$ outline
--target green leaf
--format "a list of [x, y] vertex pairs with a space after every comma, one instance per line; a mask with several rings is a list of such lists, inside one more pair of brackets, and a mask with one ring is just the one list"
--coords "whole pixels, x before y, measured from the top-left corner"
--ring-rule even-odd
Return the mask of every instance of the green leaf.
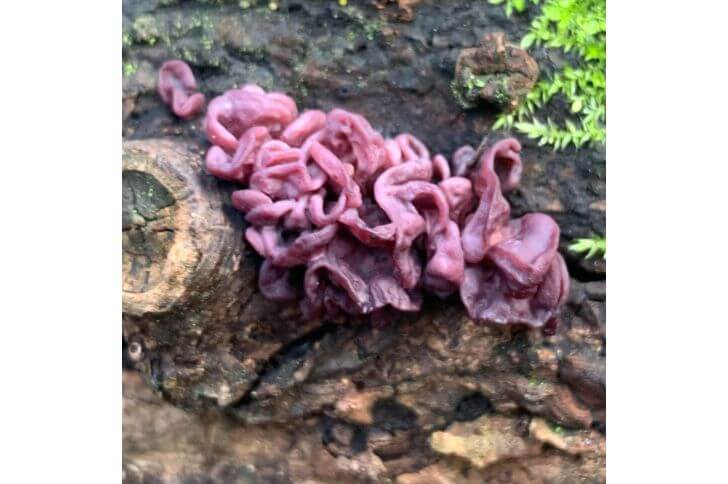
[[545, 17], [549, 20], [554, 21], [558, 21], [561, 17], [561, 13], [558, 7], [552, 4], [544, 5], [542, 12]]
[[568, 250], [573, 253], [584, 254], [584, 258], [588, 260], [599, 254], [606, 259], [606, 238], [595, 237], [593, 238], [584, 238], [578, 239], [568, 246]]
[[521, 44], [520, 44], [523, 49], [527, 49], [533, 44], [536, 39], [536, 36], [532, 33], [530, 33], [525, 35], [521, 41]]

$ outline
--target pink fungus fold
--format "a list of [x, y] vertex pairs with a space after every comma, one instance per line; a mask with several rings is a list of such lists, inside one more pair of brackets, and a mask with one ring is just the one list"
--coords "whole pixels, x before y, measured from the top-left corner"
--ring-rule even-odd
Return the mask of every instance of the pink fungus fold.
[[254, 126], [261, 126], [266, 128], [273, 134], [278, 134], [297, 117], [298, 113], [295, 103], [290, 97], [280, 93], [267, 93], [259, 87], [254, 85], [246, 85], [241, 88], [229, 90], [224, 94], [213, 99], [209, 104], [204, 123], [206, 133], [211, 143], [217, 145], [225, 151], [231, 153], [236, 150], [239, 137], [248, 129]]
[[171, 60], [164, 63], [159, 70], [158, 81], [158, 92], [163, 101], [170, 106], [175, 115], [185, 119], [190, 119], [196, 116], [203, 109], [205, 102], [205, 96], [197, 91], [197, 86], [195, 78], [189, 66], [184, 62], [180, 60]]

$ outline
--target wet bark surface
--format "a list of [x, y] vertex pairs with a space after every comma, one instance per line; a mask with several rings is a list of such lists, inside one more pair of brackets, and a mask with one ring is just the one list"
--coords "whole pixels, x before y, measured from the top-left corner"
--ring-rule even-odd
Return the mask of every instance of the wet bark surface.
[[[604, 482], [605, 398], [605, 271], [603, 261], [584, 262], [563, 250], [572, 276], [572, 290], [555, 336], [544, 336], [540, 330], [488, 328], [470, 322], [458, 300], [428, 301], [420, 314], [405, 316], [378, 330], [364, 319], [330, 322], [302, 320], [296, 307], [269, 303], [253, 287], [259, 259], [237, 237], [234, 243], [205, 242], [208, 231], [222, 234], [216, 241], [242, 233], [242, 216], [229, 207], [230, 186], [213, 178], [196, 164], [194, 176], [184, 175], [200, 201], [192, 207], [171, 199], [187, 200], [154, 176], [155, 169], [124, 168], [126, 252], [130, 267], [141, 260], [149, 276], [130, 278], [125, 291], [137, 294], [165, 279], [161, 262], [170, 263], [169, 250], [183, 238], [200, 240], [182, 278], [168, 283], [187, 296], [180, 304], [153, 310], [125, 310], [124, 323], [124, 470], [126, 482]], [[341, 107], [364, 114], [385, 136], [408, 131], [448, 158], [460, 144], [478, 145], [483, 136], [505, 136], [489, 130], [497, 112], [483, 106], [465, 112], [452, 94], [451, 83], [459, 50], [475, 46], [485, 32], [502, 31], [511, 42], [518, 42], [530, 21], [530, 11], [507, 19], [500, 8], [484, 1], [376, 2], [280, 1], [275, 12], [262, 2], [219, 3], [124, 0], [124, 118], [125, 151], [143, 142], [150, 167], [159, 162], [159, 147], [173, 142], [179, 159], [201, 159], [207, 145], [199, 119], [187, 122], [175, 118], [156, 95], [156, 69], [168, 58], [187, 60], [208, 99], [238, 84], [253, 83], [292, 95], [300, 109]], [[515, 216], [539, 210], [553, 216], [560, 223], [562, 250], [574, 238], [605, 234], [605, 153], [603, 147], [554, 152], [521, 137], [524, 172], [521, 186], [508, 195]], [[566, 61], [558, 53], [537, 49], [532, 53], [543, 77]], [[156, 232], [149, 225], [183, 217], [196, 231]], [[219, 218], [203, 215], [213, 207]], [[226, 261], [206, 265], [201, 260]]]

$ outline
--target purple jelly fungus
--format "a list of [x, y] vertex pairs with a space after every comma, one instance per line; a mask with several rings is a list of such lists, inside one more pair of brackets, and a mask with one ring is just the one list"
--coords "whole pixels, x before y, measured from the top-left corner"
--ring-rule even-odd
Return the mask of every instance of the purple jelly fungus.
[[170, 106], [176, 116], [186, 119], [191, 119], [201, 112], [204, 107], [205, 101], [204, 95], [198, 92], [195, 78], [189, 66], [184, 62], [180, 60], [171, 60], [164, 63], [159, 71], [158, 82], [158, 92], [163, 101]]
[[[250, 246], [265, 259], [259, 273], [259, 288], [264, 296], [275, 301], [299, 301], [306, 315], [329, 318], [340, 314], [381, 316], [385, 311], [419, 311], [425, 292], [444, 298], [457, 292], [472, 320], [500, 325], [523, 324], [553, 332], [569, 290], [569, 275], [558, 249], [559, 228], [551, 217], [536, 212], [511, 220], [509, 204], [503, 194], [518, 186], [522, 171], [519, 142], [511, 137], [488, 145], [477, 160], [475, 148], [466, 145], [454, 152], [452, 164], [441, 154], [432, 155], [424, 144], [409, 133], [385, 139], [363, 116], [336, 108], [327, 113], [313, 109], [299, 114], [295, 101], [283, 93], [268, 93], [252, 84], [218, 95], [209, 104], [203, 124], [211, 144], [205, 160], [209, 173], [242, 186], [232, 194], [232, 205], [244, 213], [248, 225], [245, 236]], [[169, 61], [160, 72], [160, 93], [177, 114], [192, 112], [192, 103], [199, 109], [204, 101], [192, 102], [195, 83], [188, 66], [178, 61]]]

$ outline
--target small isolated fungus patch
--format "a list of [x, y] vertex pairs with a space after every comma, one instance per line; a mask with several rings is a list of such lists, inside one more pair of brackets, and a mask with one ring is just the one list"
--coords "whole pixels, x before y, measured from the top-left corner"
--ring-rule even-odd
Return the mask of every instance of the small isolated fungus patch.
[[164, 63], [160, 69], [158, 81], [158, 92], [163, 101], [170, 106], [174, 114], [185, 119], [191, 119], [201, 112], [204, 107], [205, 101], [204, 95], [198, 92], [195, 78], [189, 66], [184, 62], [180, 60], [171, 60]]
[[299, 111], [293, 99], [283, 93], [267, 92], [254, 84], [227, 91], [210, 102], [204, 122], [205, 131], [212, 144], [205, 158], [209, 173], [241, 185], [232, 195], [233, 205], [244, 214], [249, 225], [244, 236], [255, 251], [264, 258], [257, 281], [262, 294], [273, 301], [299, 300], [306, 315], [319, 316], [378, 314], [386, 310], [419, 311], [426, 292], [440, 298], [458, 293], [471, 318], [479, 322], [553, 327], [568, 293], [569, 279], [564, 261], [557, 251], [560, 230], [552, 218], [539, 212], [511, 220], [509, 204], [503, 194], [518, 185], [522, 169], [519, 141], [510, 138], [479, 147], [464, 146], [457, 150], [449, 162], [442, 154], [432, 155], [424, 143], [408, 133], [385, 139], [363, 116], [340, 109]]

